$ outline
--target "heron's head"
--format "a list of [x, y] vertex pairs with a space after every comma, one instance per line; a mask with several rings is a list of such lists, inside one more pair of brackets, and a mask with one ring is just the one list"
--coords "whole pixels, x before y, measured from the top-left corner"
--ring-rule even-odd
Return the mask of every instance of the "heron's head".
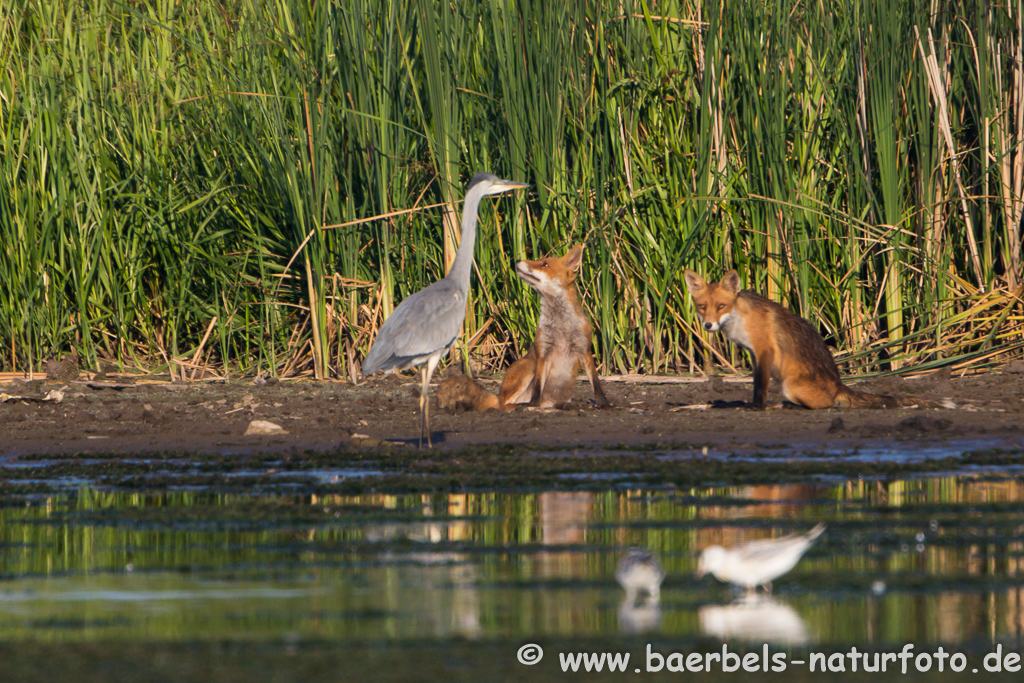
[[475, 175], [470, 182], [467, 188], [467, 194], [471, 191], [475, 189], [483, 196], [504, 193], [512, 190], [529, 187], [529, 184], [501, 179], [490, 173], [480, 172]]
[[720, 567], [725, 556], [725, 551], [721, 546], [713, 545], [704, 549], [699, 559], [695, 578], [700, 579], [708, 572], [713, 572]]

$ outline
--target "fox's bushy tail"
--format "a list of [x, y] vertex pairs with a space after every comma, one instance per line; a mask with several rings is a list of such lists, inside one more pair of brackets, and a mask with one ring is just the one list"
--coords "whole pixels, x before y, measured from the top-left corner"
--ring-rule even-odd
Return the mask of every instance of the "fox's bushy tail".
[[842, 390], [836, 398], [835, 407], [883, 409], [888, 408], [917, 408], [940, 409], [954, 409], [958, 406], [950, 399], [941, 399], [937, 400], [911, 397], [900, 397], [889, 395], [875, 394], [854, 389], [844, 385]]
[[497, 395], [484, 389], [481, 385], [461, 374], [457, 374], [444, 380], [436, 392], [438, 407], [442, 409], [482, 411], [499, 408], [499, 399]]

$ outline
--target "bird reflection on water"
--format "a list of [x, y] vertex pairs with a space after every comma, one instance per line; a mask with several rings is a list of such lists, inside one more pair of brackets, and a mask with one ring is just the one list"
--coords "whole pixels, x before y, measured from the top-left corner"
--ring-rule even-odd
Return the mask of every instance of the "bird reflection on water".
[[806, 624], [796, 611], [788, 605], [770, 597], [748, 593], [730, 605], [704, 605], [697, 610], [702, 634], [724, 640], [736, 640], [783, 645], [804, 645], [810, 642]]

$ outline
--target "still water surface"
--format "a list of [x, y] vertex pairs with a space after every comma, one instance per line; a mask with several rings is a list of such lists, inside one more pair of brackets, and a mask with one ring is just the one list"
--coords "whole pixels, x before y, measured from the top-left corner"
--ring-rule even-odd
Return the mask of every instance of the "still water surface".
[[[274, 495], [252, 496], [204, 492], [131, 493], [83, 488], [0, 510], [0, 639], [80, 640], [150, 637], [164, 639], [340, 639], [386, 642], [408, 639], [474, 639], [651, 634], [687, 641], [705, 636], [786, 645], [1019, 641], [1024, 616], [1022, 584], [1024, 487], [1017, 480], [958, 475], [890, 481], [700, 488], [685, 491], [517, 492], [428, 495], [302, 496]], [[701, 548], [804, 531], [820, 520], [830, 527], [794, 571], [776, 582], [771, 598], [745, 599], [710, 577], [692, 578]], [[628, 604], [612, 575], [619, 557], [633, 545], [657, 552], [668, 574], [659, 603]]]

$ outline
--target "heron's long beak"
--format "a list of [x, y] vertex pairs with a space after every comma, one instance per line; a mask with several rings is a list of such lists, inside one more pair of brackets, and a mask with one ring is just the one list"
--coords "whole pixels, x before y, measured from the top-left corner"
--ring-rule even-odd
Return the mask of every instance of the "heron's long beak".
[[492, 191], [494, 193], [501, 193], [517, 189], [525, 188], [529, 188], [530, 184], [515, 181], [505, 180], [499, 180], [494, 183]]

